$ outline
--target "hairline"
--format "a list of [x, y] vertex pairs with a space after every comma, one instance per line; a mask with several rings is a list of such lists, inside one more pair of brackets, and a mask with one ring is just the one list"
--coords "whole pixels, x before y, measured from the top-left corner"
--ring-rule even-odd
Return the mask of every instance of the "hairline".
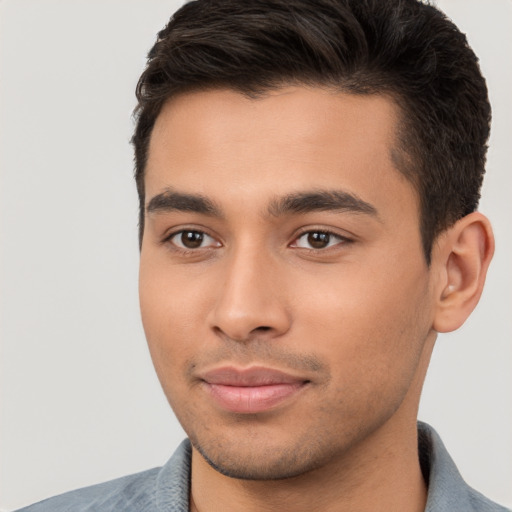
[[408, 181], [412, 186], [418, 202], [418, 214], [419, 226], [425, 261], [430, 266], [432, 248], [435, 240], [440, 232], [426, 243], [423, 227], [423, 210], [421, 190], [420, 169], [424, 163], [420, 155], [414, 149], [413, 139], [416, 131], [409, 113], [410, 109], [404, 96], [388, 87], [383, 87], [379, 90], [375, 87], [360, 87], [356, 89], [350, 87], [350, 79], [348, 84], [331, 83], [327, 80], [323, 81], [310, 79], [289, 79], [283, 78], [265, 86], [249, 87], [243, 88], [227, 82], [209, 82], [194, 84], [188, 84], [168, 94], [158, 105], [158, 112], [154, 117], [152, 125], [146, 141], [145, 161], [142, 167], [136, 169], [136, 178], [139, 195], [139, 249], [141, 249], [144, 231], [145, 211], [145, 180], [151, 140], [154, 128], [163, 110], [167, 104], [182, 96], [203, 92], [226, 91], [232, 91], [252, 100], [262, 99], [269, 96], [273, 92], [288, 87], [297, 87], [317, 89], [321, 89], [337, 94], [345, 94], [355, 96], [378, 96], [387, 98], [394, 104], [396, 113], [395, 130], [390, 150], [390, 157], [398, 173]]

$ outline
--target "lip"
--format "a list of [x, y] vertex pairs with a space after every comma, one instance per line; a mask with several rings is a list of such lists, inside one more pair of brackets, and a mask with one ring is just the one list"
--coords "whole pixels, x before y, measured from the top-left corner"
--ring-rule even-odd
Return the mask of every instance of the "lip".
[[291, 400], [309, 383], [307, 379], [288, 374], [279, 370], [262, 367], [253, 367], [245, 369], [240, 369], [233, 367], [223, 367], [208, 371], [200, 375], [204, 387], [217, 406], [227, 411], [242, 414], [253, 414], [271, 410]]

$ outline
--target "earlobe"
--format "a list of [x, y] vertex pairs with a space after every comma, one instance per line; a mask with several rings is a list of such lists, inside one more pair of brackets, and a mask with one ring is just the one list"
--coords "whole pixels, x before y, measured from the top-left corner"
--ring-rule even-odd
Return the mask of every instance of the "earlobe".
[[435, 251], [433, 263], [439, 269], [435, 295], [436, 304], [433, 328], [439, 332], [449, 332], [457, 329], [464, 323], [479, 301], [485, 281], [487, 271], [494, 252], [494, 239], [492, 230], [489, 220], [479, 212], [475, 212], [461, 219], [440, 236]]

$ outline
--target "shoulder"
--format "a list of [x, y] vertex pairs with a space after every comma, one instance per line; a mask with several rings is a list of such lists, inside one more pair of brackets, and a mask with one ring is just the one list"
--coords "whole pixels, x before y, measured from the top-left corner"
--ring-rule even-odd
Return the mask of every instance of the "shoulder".
[[119, 478], [114, 480], [80, 489], [47, 499], [23, 509], [18, 512], [60, 512], [78, 510], [85, 512], [94, 511], [126, 510], [131, 511], [131, 503], [137, 503], [143, 506], [134, 510], [150, 510], [152, 505], [155, 483], [160, 468], [155, 468], [144, 472]]
[[428, 483], [428, 494], [425, 512], [510, 512], [509, 510], [490, 500], [469, 486], [463, 479], [436, 431], [427, 424], [418, 422], [418, 440], [420, 461], [425, 478]]
[[42, 501], [19, 510], [18, 512], [110, 512], [122, 510], [124, 512], [150, 512], [164, 510], [171, 510], [179, 512], [188, 510], [188, 504], [190, 461], [190, 446], [188, 441], [184, 441], [165, 465], [160, 468], [155, 468], [139, 473], [65, 493]]

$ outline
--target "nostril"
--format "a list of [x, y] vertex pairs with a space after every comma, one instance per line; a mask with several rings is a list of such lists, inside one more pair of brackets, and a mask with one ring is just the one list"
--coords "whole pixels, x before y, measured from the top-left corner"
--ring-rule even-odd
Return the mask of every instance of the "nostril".
[[253, 332], [265, 332], [271, 330], [272, 328], [268, 326], [261, 326], [254, 329], [253, 328]]

